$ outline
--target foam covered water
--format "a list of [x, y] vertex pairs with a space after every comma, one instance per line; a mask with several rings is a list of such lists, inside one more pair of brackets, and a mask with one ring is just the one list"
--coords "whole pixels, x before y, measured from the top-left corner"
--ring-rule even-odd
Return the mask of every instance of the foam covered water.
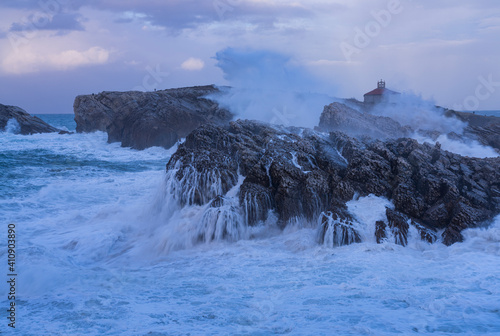
[[[374, 221], [383, 218], [385, 207], [392, 207], [388, 200], [371, 196], [349, 202], [348, 207], [355, 217], [364, 242], [335, 248], [318, 244], [316, 227], [298, 227], [281, 232], [275, 227], [272, 214], [266, 225], [246, 228], [244, 215], [232, 210], [236, 189], [231, 189], [218, 213], [204, 205], [179, 206], [165, 191], [168, 181], [164, 168], [173, 150], [154, 148], [137, 151], [106, 143], [107, 136], [102, 133], [65, 135], [49, 134], [24, 136], [0, 132], [0, 219], [2, 223], [15, 222], [18, 230], [18, 263], [19, 269], [17, 331], [23, 335], [331, 335], [427, 335], [500, 335], [500, 216], [488, 227], [464, 231], [465, 242], [448, 247], [439, 243], [431, 244], [410, 238], [406, 248], [387, 241], [377, 245], [372, 234]], [[219, 236], [223, 223], [233, 223], [235, 231], [225, 239]], [[6, 265], [5, 243], [0, 234], [0, 260]], [[1, 294], [0, 307], [6, 307], [7, 296]], [[0, 325], [0, 331], [9, 332], [4, 321]], [[208, 239], [197, 240], [201, 230]], [[2, 280], [0, 292], [6, 293], [6, 285]], [[228, 216], [230, 220], [219, 221], [220, 216]]]

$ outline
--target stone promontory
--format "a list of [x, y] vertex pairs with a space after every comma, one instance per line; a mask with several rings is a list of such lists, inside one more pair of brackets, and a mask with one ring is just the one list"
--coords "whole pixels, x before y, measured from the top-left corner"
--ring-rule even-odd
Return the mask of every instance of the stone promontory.
[[12, 126], [12, 132], [26, 135], [38, 133], [43, 133], [60, 132], [62, 131], [46, 123], [38, 117], [31, 115], [21, 108], [16, 106], [12, 106], [4, 105], [0, 104], [0, 130], [6, 130], [7, 125], [10, 123]]
[[209, 85], [147, 92], [134, 91], [126, 92], [103, 92], [98, 94], [84, 95], [77, 96], [74, 103], [75, 120], [77, 124], [76, 132], [84, 132], [103, 131], [108, 133], [108, 142], [121, 142], [122, 147], [131, 147], [135, 149], [143, 149], [154, 146], [170, 148], [180, 139], [186, 137], [191, 131], [204, 124], [225, 125], [232, 119], [232, 115], [228, 110], [221, 108], [215, 101], [205, 98], [209, 95], [216, 95], [220, 93], [217, 87]]
[[[173, 197], [183, 206], [187, 204], [210, 204], [224, 214], [225, 199], [232, 188], [238, 185], [239, 205], [230, 205], [243, 213], [246, 224], [251, 226], [266, 219], [270, 209], [277, 215], [278, 223], [282, 228], [300, 219], [320, 224], [320, 242], [333, 241], [336, 246], [360, 241], [361, 232], [356, 231], [355, 220], [348, 211], [346, 203], [355, 197], [372, 194], [390, 199], [394, 205], [394, 209], [387, 208], [387, 220], [374, 223], [377, 242], [392, 236], [396, 243], [406, 246], [410, 228], [417, 231], [422, 239], [431, 242], [435, 241], [441, 232], [441, 241], [448, 245], [462, 240], [461, 230], [476, 227], [500, 214], [500, 158], [480, 159], [464, 157], [442, 150], [439, 145], [420, 144], [415, 140], [408, 138], [380, 140], [364, 140], [352, 138], [341, 132], [324, 133], [296, 127], [278, 127], [259, 122], [238, 120], [225, 127], [204, 125], [192, 132], [180, 146], [167, 165], [167, 170], [174, 172], [175, 185]], [[217, 228], [222, 235], [232, 233], [231, 226]], [[201, 240], [209, 240], [213, 237], [202, 236]], [[231, 222], [216, 220], [218, 224]]]

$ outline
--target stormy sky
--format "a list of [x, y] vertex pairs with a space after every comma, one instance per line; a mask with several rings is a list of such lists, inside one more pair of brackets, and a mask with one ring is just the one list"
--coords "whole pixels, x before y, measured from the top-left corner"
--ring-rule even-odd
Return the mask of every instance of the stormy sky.
[[[205, 0], [1, 0], [0, 5], [0, 103], [19, 106], [31, 113], [71, 113], [75, 95], [110, 91], [149, 90], [207, 84], [232, 85], [215, 55], [239, 55], [240, 59], [225, 61], [239, 66], [252, 55], [270, 53], [274, 60], [282, 58], [283, 64], [272, 63], [273, 67], [300, 69], [300, 73], [316, 80], [313, 90], [339, 97], [362, 99], [363, 94], [373, 89], [378, 79], [385, 79], [389, 88], [402, 92], [412, 92], [445, 107], [467, 110], [500, 110], [500, 5], [497, 0], [468, 1], [464, 0], [333, 0]], [[244, 71], [236, 72], [242, 76], [250, 75]], [[267, 63], [262, 57], [258, 62]]]

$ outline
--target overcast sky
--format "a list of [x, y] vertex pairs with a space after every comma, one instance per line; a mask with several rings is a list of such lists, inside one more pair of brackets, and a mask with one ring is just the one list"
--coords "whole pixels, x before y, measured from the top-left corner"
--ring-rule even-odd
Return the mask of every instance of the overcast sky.
[[333, 96], [363, 99], [363, 94], [375, 88], [377, 80], [385, 79], [389, 88], [403, 92], [413, 92], [446, 107], [479, 110], [500, 110], [500, 3], [496, 0], [332, 0], [105, 0], [1, 0], [0, 5], [0, 103], [19, 106], [31, 113], [71, 113], [75, 95], [111, 90], [126, 91], [136, 89], [148, 90], [207, 84], [229, 85], [217, 63], [214, 55], [228, 48], [243, 51], [267, 51], [283, 55], [285, 61], [317, 78]]

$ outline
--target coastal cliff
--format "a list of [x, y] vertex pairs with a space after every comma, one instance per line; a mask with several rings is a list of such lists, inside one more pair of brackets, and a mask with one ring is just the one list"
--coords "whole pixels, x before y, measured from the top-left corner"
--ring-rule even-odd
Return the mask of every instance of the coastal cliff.
[[74, 103], [75, 120], [77, 124], [76, 132], [84, 132], [103, 131], [108, 133], [108, 142], [121, 142], [123, 147], [131, 147], [135, 149], [144, 149], [152, 146], [171, 147], [180, 139], [185, 137], [193, 130], [203, 124], [210, 123], [218, 125], [227, 124], [232, 118], [232, 114], [228, 111], [219, 107], [217, 103], [204, 97], [217, 94], [220, 92], [215, 86], [211, 85], [146, 92], [133, 91], [129, 92], [104, 92], [97, 94], [77, 96]]

